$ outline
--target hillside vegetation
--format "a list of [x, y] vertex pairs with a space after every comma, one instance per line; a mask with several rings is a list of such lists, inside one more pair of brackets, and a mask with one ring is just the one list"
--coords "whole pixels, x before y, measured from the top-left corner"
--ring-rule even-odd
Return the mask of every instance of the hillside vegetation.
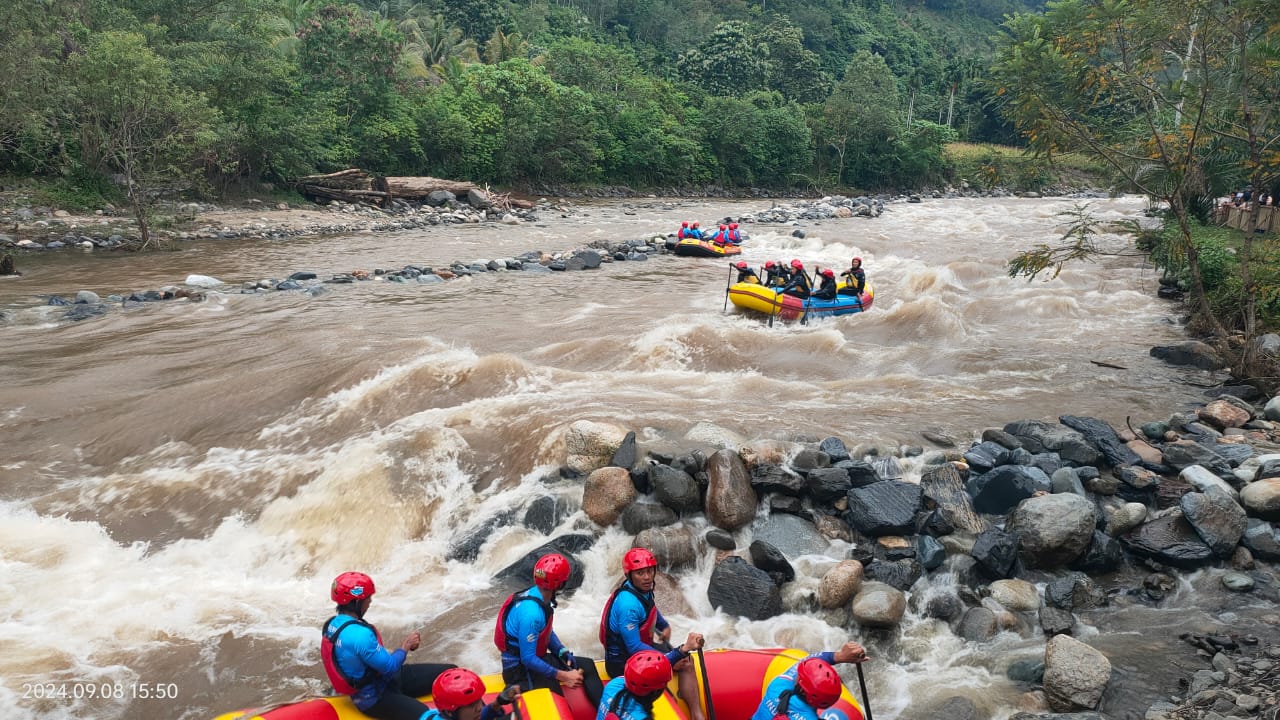
[[307, 0], [16, 0], [0, 20], [0, 75], [9, 79], [0, 88], [0, 175], [44, 178], [75, 200], [172, 191], [212, 195], [355, 165], [386, 175], [434, 175], [502, 185], [623, 184], [641, 188], [734, 187], [908, 189], [951, 181], [944, 145], [955, 140], [1011, 143], [1016, 135], [994, 113], [981, 80], [998, 22], [1006, 13], [1032, 9], [1015, 0], [929, 0], [921, 4], [870, 0], [520, 0], [379, 1]]

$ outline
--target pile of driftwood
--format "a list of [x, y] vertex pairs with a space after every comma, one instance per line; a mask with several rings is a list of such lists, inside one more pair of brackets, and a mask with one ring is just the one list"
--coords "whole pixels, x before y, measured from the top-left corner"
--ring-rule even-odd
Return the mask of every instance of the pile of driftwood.
[[355, 168], [328, 174], [302, 177], [295, 183], [299, 192], [312, 199], [320, 198], [387, 207], [393, 198], [422, 203], [430, 201], [432, 193], [444, 191], [459, 199], [468, 200], [474, 207], [507, 210], [514, 208], [530, 209], [535, 205], [529, 201], [514, 199], [507, 194], [495, 194], [472, 183], [429, 177], [373, 177], [362, 170]]

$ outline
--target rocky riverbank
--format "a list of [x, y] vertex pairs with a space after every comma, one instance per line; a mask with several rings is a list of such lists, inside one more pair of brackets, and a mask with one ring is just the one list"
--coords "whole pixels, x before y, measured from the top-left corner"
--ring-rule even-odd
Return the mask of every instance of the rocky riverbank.
[[[1057, 423], [1023, 419], [981, 432], [981, 439], [964, 444], [933, 433], [926, 436], [936, 449], [848, 444], [841, 438], [751, 441], [706, 423], [690, 429], [679, 450], [642, 446], [625, 427], [578, 420], [562, 432], [565, 463], [555, 481], [581, 482], [581, 508], [591, 523], [582, 532], [555, 538], [498, 575], [520, 579], [536, 557], [553, 548], [572, 557], [574, 586], [582, 581], [582, 565], [572, 556], [591, 546], [603, 528], [619, 526], [659, 558], [664, 573], [678, 573], [709, 553], [716, 557], [706, 599], [725, 613], [763, 621], [785, 612], [814, 614], [887, 651], [908, 610], [944, 624], [967, 643], [983, 644], [1003, 632], [1046, 639], [1042, 660], [1010, 664], [1008, 674], [1028, 689], [1015, 710], [1077, 718], [1145, 718], [1149, 720], [1215, 720], [1221, 717], [1274, 718], [1280, 703], [1276, 671], [1280, 636], [1280, 398], [1268, 399], [1264, 408], [1227, 394], [1195, 410], [1145, 424], [1138, 435], [1093, 418], [1063, 415]], [[1206, 665], [1187, 678], [1185, 696], [1152, 695], [1139, 707], [1108, 707], [1103, 701], [1114, 674], [1108, 656], [1091, 646], [1088, 617], [1114, 603], [1159, 606], [1170, 601], [1181, 576], [1216, 567], [1224, 610], [1243, 594], [1272, 611], [1262, 617], [1270, 634], [1185, 635]], [[532, 503], [522, 517], [510, 512], [487, 519], [450, 549], [451, 559], [473, 559], [496, 527], [517, 522], [548, 533], [571, 511], [549, 495]], [[930, 720], [988, 717], [969, 700], [958, 696], [922, 715]], [[688, 613], [672, 578], [664, 575], [658, 603], [673, 613]], [[753, 540], [745, 546], [738, 540], [749, 526]]]

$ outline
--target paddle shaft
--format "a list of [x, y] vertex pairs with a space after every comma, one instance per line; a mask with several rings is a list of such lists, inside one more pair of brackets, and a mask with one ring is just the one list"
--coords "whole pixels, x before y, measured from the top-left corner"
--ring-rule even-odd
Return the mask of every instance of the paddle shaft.
[[703, 651], [700, 647], [696, 652], [698, 657], [698, 662], [703, 680], [703, 686], [707, 715], [708, 720], [716, 720], [716, 716], [709, 681], [709, 677], [704, 657]]
[[[801, 324], [804, 325], [808, 324], [813, 289], [812, 280], [807, 283], [809, 286], [809, 294], [805, 297], [804, 308], [804, 312], [801, 319]], [[819, 272], [819, 266], [815, 265], [815, 277], [817, 277]], [[799, 272], [803, 273], [805, 272], [802, 268]]]
[[865, 720], [873, 720], [866, 684], [861, 662], [856, 664], [858, 677], [860, 685], [863, 702], [863, 709], [865, 713]]
[[735, 268], [731, 262], [729, 268], [729, 275], [727, 279], [725, 291], [725, 295], [724, 308], [722, 312], [727, 312], [727, 306], [729, 302], [729, 294]]

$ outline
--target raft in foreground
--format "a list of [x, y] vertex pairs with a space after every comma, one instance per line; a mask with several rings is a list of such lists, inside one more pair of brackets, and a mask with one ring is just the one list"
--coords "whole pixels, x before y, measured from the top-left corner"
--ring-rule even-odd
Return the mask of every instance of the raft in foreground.
[[[705, 651], [706, 680], [697, 659], [693, 657], [705, 710], [709, 694], [716, 720], [748, 720], [755, 711], [769, 682], [809, 653], [794, 649], [741, 650], [728, 649]], [[368, 717], [358, 711], [346, 696], [310, 699], [269, 708], [253, 708], [220, 715], [214, 720], [359, 720]], [[595, 720], [596, 712], [580, 689], [566, 690], [564, 698], [543, 689], [523, 694], [516, 702], [516, 717], [520, 720]], [[676, 681], [673, 677], [666, 693], [654, 705], [654, 720], [688, 720], [687, 708], [676, 696]], [[835, 720], [837, 710], [848, 720], [864, 720], [862, 708], [846, 687], [836, 705], [822, 714], [824, 719]], [[504, 687], [501, 674], [483, 676], [486, 690], [485, 703], [491, 702]], [[601, 660], [597, 665], [603, 680], [607, 681]], [[435, 707], [428, 695], [421, 700]]]
[[[769, 315], [775, 315], [784, 320], [802, 319], [806, 314], [811, 318], [845, 315], [863, 312], [871, 307], [874, 301], [874, 289], [868, 280], [860, 296], [838, 294], [835, 300], [803, 299], [780, 293], [775, 290], [756, 283], [737, 283], [729, 287], [729, 299], [736, 307]], [[843, 289], [848, 284], [840, 282], [837, 289]]]

